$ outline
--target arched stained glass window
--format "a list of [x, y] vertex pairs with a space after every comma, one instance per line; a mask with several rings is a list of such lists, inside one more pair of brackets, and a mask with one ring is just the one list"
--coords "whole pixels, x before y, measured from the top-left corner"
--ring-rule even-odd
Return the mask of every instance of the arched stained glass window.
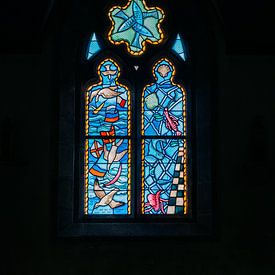
[[131, 131], [131, 105], [130, 92], [128, 88], [118, 82], [120, 71], [119, 65], [111, 59], [105, 59], [99, 64], [97, 72], [100, 81], [87, 89], [86, 96], [86, 130], [85, 173], [86, 198], [85, 199], [85, 214], [92, 215], [116, 215], [120, 214], [125, 215], [131, 213], [130, 203], [131, 199], [131, 141], [130, 137]]
[[142, 214], [160, 214], [179, 215], [187, 214], [187, 153], [186, 130], [186, 93], [183, 87], [173, 82], [173, 78], [176, 72], [175, 68], [170, 61], [164, 58], [157, 62], [152, 71], [155, 79], [155, 82], [145, 87], [142, 97], [142, 201]]
[[[71, 230], [77, 235], [108, 236], [123, 236], [127, 235], [144, 236], [153, 236], [157, 227], [158, 235], [169, 236], [192, 235], [193, 224], [189, 222], [198, 219], [200, 225], [210, 226], [204, 216], [210, 203], [207, 196], [212, 188], [205, 187], [211, 182], [210, 167], [208, 127], [210, 119], [207, 82], [204, 86], [203, 93], [196, 89], [196, 80], [205, 78], [206, 74], [199, 76], [195, 73], [208, 64], [205, 60], [200, 63], [198, 56], [209, 56], [204, 52], [199, 52], [201, 38], [195, 36], [200, 32], [195, 27], [195, 18], [199, 18], [195, 4], [190, 0], [184, 4], [180, 1], [157, 1], [143, 0], [109, 1], [94, 1], [86, 5], [79, 4], [73, 13], [77, 14], [74, 21], [80, 30], [78, 35], [66, 42], [65, 52], [71, 44], [71, 52], [77, 52], [77, 58], [72, 60], [72, 68], [76, 68], [75, 81], [68, 89], [72, 94], [73, 105], [63, 104], [61, 108], [61, 115], [62, 136], [68, 136], [67, 126], [62, 126], [72, 111], [74, 115], [72, 119], [75, 133], [73, 146], [64, 146], [61, 156], [60, 171], [72, 180], [72, 184], [62, 185], [68, 194], [60, 199], [66, 201], [65, 205], [71, 204], [69, 210], [62, 210], [64, 220], [70, 220]], [[68, 87], [68, 67], [64, 67], [64, 80]], [[67, 159], [69, 163], [73, 163], [73, 173], [65, 167]], [[70, 97], [64, 93], [61, 102]], [[175, 224], [179, 225], [181, 232], [175, 229]], [[74, 157], [70, 162], [70, 151]], [[200, 185], [200, 181], [205, 181], [204, 185]], [[202, 48], [207, 49], [207, 43]], [[202, 201], [201, 196], [207, 197]], [[67, 57], [66, 62], [71, 62]], [[63, 232], [68, 232], [62, 227]]]
[[[85, 179], [85, 214], [91, 216], [113, 216], [126, 215], [130, 216], [157, 215], [183, 216], [187, 215], [188, 195], [189, 191], [187, 177], [188, 163], [187, 159], [186, 120], [186, 90], [179, 84], [174, 83], [176, 68], [168, 58], [168, 52], [164, 51], [161, 57], [152, 68], [147, 68], [147, 72], [151, 70], [149, 77], [154, 78], [154, 82], [148, 85], [144, 89], [140, 89], [134, 78], [135, 71], [129, 80], [136, 89], [131, 90], [126, 86], [118, 82], [121, 71], [119, 61], [115, 61], [107, 54], [102, 54], [103, 59], [98, 66], [96, 70], [99, 81], [86, 89], [86, 108]], [[146, 44], [159, 45], [164, 38], [168, 39], [168, 33], [166, 37], [160, 27], [166, 12], [158, 7], [147, 7], [145, 1], [139, 0], [130, 0], [125, 7], [116, 6], [111, 8], [108, 14], [111, 24], [107, 41], [117, 46], [125, 44], [120, 53], [120, 59], [127, 63], [130, 55], [136, 56], [137, 63], [139, 57], [146, 52]], [[90, 38], [87, 48], [89, 62], [93, 62], [93, 57], [101, 50], [94, 32]], [[140, 102], [142, 105], [140, 114], [135, 114], [135, 121], [141, 125], [141, 132], [136, 126], [131, 137], [132, 110], [131, 93], [135, 98], [133, 106], [137, 109]], [[180, 49], [176, 52], [181, 58], [184, 51], [182, 42], [178, 34], [170, 50]], [[134, 165], [139, 177], [130, 177], [133, 172], [132, 159], [137, 159], [134, 154], [141, 154], [141, 160], [136, 160]], [[134, 146], [142, 149], [131, 151], [133, 136], [135, 140]], [[134, 66], [137, 75], [139, 66]]]

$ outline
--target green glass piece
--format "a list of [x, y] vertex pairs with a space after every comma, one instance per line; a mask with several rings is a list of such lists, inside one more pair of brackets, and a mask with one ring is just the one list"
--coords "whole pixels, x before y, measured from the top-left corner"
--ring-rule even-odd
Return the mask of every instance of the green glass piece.
[[156, 7], [152, 8], [148, 8], [145, 3], [145, 1], [139, 0], [129, 0], [128, 4], [124, 7], [115, 6], [110, 10], [109, 15], [110, 19], [112, 22], [112, 27], [109, 33], [109, 40], [115, 44], [126, 43], [128, 52], [134, 55], [138, 55], [142, 54], [145, 50], [146, 46], [146, 42], [153, 44], [157, 44], [161, 43], [163, 38], [163, 34], [160, 28], [160, 24], [164, 17], [164, 13], [161, 9]]

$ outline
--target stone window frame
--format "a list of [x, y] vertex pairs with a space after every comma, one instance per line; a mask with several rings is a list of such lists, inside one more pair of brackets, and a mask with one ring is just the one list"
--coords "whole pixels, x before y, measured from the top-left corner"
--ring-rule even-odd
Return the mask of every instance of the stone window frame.
[[[186, 99], [192, 101], [192, 215], [187, 219], [172, 219], [168, 221], [164, 219], [122, 219], [116, 220], [116, 218], [106, 220], [102, 219], [88, 219], [83, 214], [81, 203], [84, 199], [82, 179], [78, 176], [83, 174], [84, 160], [78, 146], [80, 138], [79, 129], [84, 126], [81, 120], [81, 101], [79, 95], [79, 83], [77, 83], [77, 67], [80, 50], [80, 41], [88, 34], [77, 29], [70, 28], [66, 30], [56, 38], [56, 54], [58, 61], [56, 68], [58, 77], [57, 84], [59, 95], [59, 112], [58, 116], [59, 128], [58, 149], [59, 155], [58, 160], [57, 191], [57, 222], [56, 227], [57, 235], [61, 237], [156, 237], [193, 237], [212, 236], [215, 230], [213, 206], [214, 202], [214, 173], [213, 164], [215, 155], [214, 150], [215, 122], [213, 118], [215, 111], [215, 87], [216, 63], [215, 41], [211, 30], [203, 30], [196, 34], [189, 43], [196, 53], [192, 58], [192, 99]], [[204, 39], [205, 43], [202, 47], [200, 39]], [[198, 23], [196, 28], [200, 28]]]

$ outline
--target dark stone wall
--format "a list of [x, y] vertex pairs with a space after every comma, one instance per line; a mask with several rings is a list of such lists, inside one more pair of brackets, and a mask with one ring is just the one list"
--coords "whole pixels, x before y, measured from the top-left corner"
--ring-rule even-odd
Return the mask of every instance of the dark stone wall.
[[274, 215], [272, 200], [274, 196], [274, 164], [275, 72], [275, 58], [268, 56], [221, 56], [220, 63], [218, 96], [216, 102], [217, 106], [216, 121], [216, 146], [217, 157], [215, 163], [218, 194], [217, 214], [218, 234], [213, 240], [180, 240], [176, 239], [164, 240], [113, 240], [99, 239], [95, 240], [73, 239], [60, 240], [54, 237], [57, 160], [57, 148], [58, 91], [55, 86], [54, 63], [54, 55], [50, 44], [41, 53], [33, 55], [0, 55], [1, 88], [0, 99], [0, 167], [2, 216], [1, 223], [4, 230], [2, 250], [5, 262], [0, 267], [1, 274], [59, 274], [166, 274], [204, 274], [216, 275], [272, 274], [272, 253], [274, 249], [272, 222]]

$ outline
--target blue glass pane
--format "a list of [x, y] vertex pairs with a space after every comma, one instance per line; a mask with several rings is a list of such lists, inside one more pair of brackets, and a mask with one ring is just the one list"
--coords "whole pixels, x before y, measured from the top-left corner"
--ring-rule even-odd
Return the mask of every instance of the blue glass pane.
[[160, 109], [162, 110], [149, 111], [145, 111], [144, 114], [144, 118], [145, 122], [144, 125], [145, 135], [149, 135], [154, 136], [154, 135], [165, 136], [170, 136], [181, 135], [184, 133], [183, 130], [184, 129], [183, 125], [183, 112], [171, 110], [167, 110]]
[[87, 55], [86, 57], [88, 60], [92, 58], [95, 54], [99, 52], [101, 48], [100, 47], [95, 34], [94, 32], [91, 36], [88, 46]]
[[124, 215], [129, 214], [130, 210], [130, 162], [130, 148], [128, 140], [118, 139], [111, 140], [107, 139], [90, 139], [88, 142], [87, 151], [86, 153], [88, 157], [86, 167], [87, 188], [88, 212], [89, 215], [115, 215], [119, 214]]
[[126, 136], [130, 135], [130, 94], [128, 88], [118, 82], [119, 68], [117, 64], [112, 59], [106, 59], [98, 66], [98, 71], [101, 81], [88, 89], [87, 94], [87, 130], [86, 134], [90, 136]]
[[177, 214], [184, 213], [184, 199], [186, 184], [186, 166], [185, 143], [183, 140], [167, 139], [145, 139], [143, 145], [144, 159], [143, 164], [144, 182], [143, 186], [144, 210], [144, 214]]
[[[99, 136], [103, 136], [105, 131], [106, 134], [110, 133], [111, 135], [126, 136], [128, 135], [128, 116], [127, 105], [124, 111], [120, 108], [116, 108], [115, 109], [116, 105], [108, 105], [110, 102], [110, 100], [105, 100], [106, 107], [102, 107], [101, 111], [94, 113], [96, 106], [103, 104], [100, 100], [98, 104], [93, 103], [89, 105], [89, 135]], [[107, 107], [110, 106], [110, 108]]]
[[[164, 58], [157, 62], [153, 69], [153, 74], [155, 78], [155, 82], [150, 84], [145, 88], [143, 96], [142, 131], [144, 138], [142, 145], [142, 214], [179, 215], [186, 214], [187, 204], [187, 156], [186, 141], [183, 139], [186, 134], [186, 112], [185, 91], [183, 87], [173, 82], [173, 78], [176, 72], [172, 63], [168, 60]], [[181, 137], [180, 139], [172, 137]]]
[[178, 34], [175, 42], [172, 48], [173, 51], [177, 54], [185, 61], [186, 59], [186, 51], [184, 43], [179, 34]]
[[154, 74], [156, 77], [156, 82], [146, 87], [143, 100], [143, 135], [172, 136], [179, 136], [184, 135], [184, 99], [185, 101], [183, 89], [180, 86], [173, 83], [174, 68], [171, 63], [164, 59], [157, 64], [154, 69]]

